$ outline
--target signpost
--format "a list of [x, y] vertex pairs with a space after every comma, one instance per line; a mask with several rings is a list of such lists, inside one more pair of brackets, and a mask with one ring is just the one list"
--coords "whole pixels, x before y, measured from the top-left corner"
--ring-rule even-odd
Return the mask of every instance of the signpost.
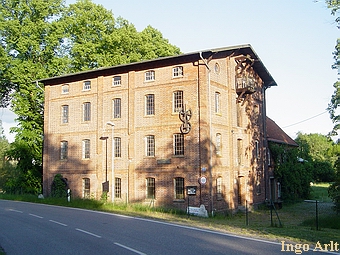
[[188, 186], [186, 187], [188, 199], [188, 218], [190, 215], [190, 204], [189, 200], [190, 196], [196, 196], [197, 188], [197, 186]]

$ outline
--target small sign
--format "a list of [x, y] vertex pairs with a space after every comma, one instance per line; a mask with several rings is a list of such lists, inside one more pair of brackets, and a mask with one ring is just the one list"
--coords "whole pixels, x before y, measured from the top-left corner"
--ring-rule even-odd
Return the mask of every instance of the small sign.
[[198, 186], [187, 186], [187, 194], [188, 196], [192, 196], [196, 195], [197, 187]]
[[107, 182], [102, 183], [102, 186], [103, 192], [109, 192], [109, 181], [105, 181]]
[[157, 162], [157, 164], [171, 164], [171, 159], [158, 159]]
[[199, 178], [199, 183], [202, 184], [206, 184], [207, 180], [208, 179], [204, 176], [203, 176]]

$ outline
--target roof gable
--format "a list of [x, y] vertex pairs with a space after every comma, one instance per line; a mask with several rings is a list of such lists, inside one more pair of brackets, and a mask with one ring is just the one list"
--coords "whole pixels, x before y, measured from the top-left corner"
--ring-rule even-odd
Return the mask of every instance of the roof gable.
[[300, 146], [289, 136], [272, 120], [268, 117], [266, 117], [267, 135], [267, 140], [272, 142], [289, 145], [290, 146]]

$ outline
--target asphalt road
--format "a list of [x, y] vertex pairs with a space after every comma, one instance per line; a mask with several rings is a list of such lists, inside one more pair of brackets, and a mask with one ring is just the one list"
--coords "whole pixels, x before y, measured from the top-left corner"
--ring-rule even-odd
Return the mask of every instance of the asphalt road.
[[[89, 255], [100, 254], [150, 254], [172, 254], [176, 255], [183, 254], [242, 254], [297, 254], [292, 251], [285, 252], [281, 251], [283, 244], [231, 235], [223, 233], [146, 219], [86, 210], [22, 202], [0, 200], [0, 244], [8, 255], [28, 255], [32, 254], [36, 255], [73, 254]], [[320, 252], [304, 251], [303, 253], [317, 254]]]

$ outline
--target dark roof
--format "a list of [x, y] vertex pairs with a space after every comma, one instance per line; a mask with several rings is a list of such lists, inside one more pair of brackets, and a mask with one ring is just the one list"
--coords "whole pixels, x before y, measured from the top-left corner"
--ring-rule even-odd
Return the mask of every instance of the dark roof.
[[267, 139], [272, 142], [289, 145], [292, 146], [300, 146], [289, 136], [272, 120], [268, 117], [266, 117], [267, 135]]
[[255, 52], [250, 44], [241, 45], [214, 49], [213, 49], [167, 57], [163, 57], [155, 59], [108, 67], [69, 74], [38, 80], [38, 82], [41, 82], [45, 85], [51, 85], [84, 79], [94, 78], [99, 76], [110, 75], [124, 71], [135, 70], [139, 70], [155, 68], [155, 66], [161, 66], [172, 65], [181, 63], [198, 61], [202, 56], [204, 59], [208, 59], [220, 56], [228, 56], [249, 55], [254, 61], [253, 67], [264, 82], [266, 88], [277, 85], [275, 81], [262, 62]]

